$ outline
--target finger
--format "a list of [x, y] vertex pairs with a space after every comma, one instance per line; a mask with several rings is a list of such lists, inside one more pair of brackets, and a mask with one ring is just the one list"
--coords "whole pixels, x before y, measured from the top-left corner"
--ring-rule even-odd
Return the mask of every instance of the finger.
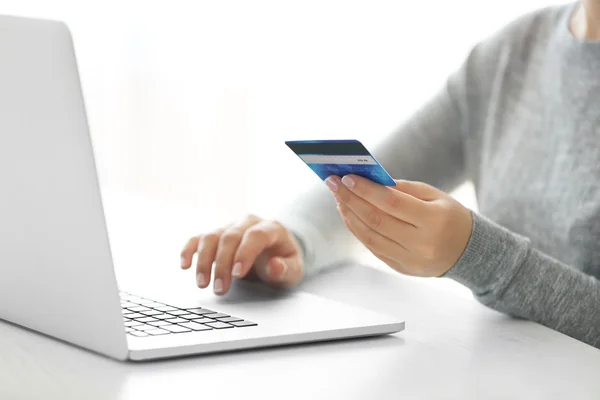
[[401, 243], [404, 247], [408, 247], [417, 240], [419, 230], [413, 225], [397, 218], [381, 210], [374, 205], [349, 191], [343, 204], [350, 208], [369, 228], [398, 243]]
[[347, 175], [342, 178], [340, 187], [336, 193], [341, 201], [344, 202], [350, 197], [349, 193], [353, 193], [385, 212], [401, 220], [418, 227], [427, 213], [427, 204], [421, 200], [400, 191], [378, 184], [367, 179], [353, 175]]
[[[372, 254], [392, 268], [397, 271], [405, 274], [409, 274], [407, 268], [403, 264], [384, 255], [371, 251]], [[358, 239], [357, 235], [354, 231], [348, 224], [345, 218], [342, 215], [342, 218], [346, 226], [353, 235]]]
[[241, 222], [233, 225], [224, 231], [220, 238], [215, 259], [215, 268], [213, 288], [214, 292], [221, 295], [226, 293], [229, 289], [231, 282], [231, 275], [233, 264], [234, 256], [240, 244], [246, 230], [261, 221], [258, 217], [252, 216], [248, 216]]
[[246, 276], [254, 264], [258, 256], [267, 249], [271, 249], [273, 253], [283, 256], [288, 256], [296, 251], [286, 228], [276, 221], [262, 221], [247, 229], [244, 234], [234, 257], [234, 262], [232, 272], [233, 278], [242, 278]]
[[439, 198], [444, 194], [440, 190], [432, 186], [422, 182], [403, 180], [395, 180], [396, 186], [390, 188], [407, 194], [424, 201], [432, 201]]
[[220, 238], [225, 229], [220, 229], [208, 234], [200, 235], [197, 248], [197, 253], [196, 278], [197, 286], [201, 288], [205, 288], [209, 285], [211, 274], [212, 266], [215, 260], [218, 246]]
[[193, 257], [198, 248], [199, 236], [195, 236], [190, 239], [186, 244], [180, 254], [181, 260], [181, 268], [185, 270], [189, 269], [192, 263]]
[[370, 250], [375, 253], [383, 254], [400, 262], [404, 259], [408, 258], [409, 251], [398, 243], [393, 241], [368, 227], [350, 208], [343, 204], [339, 204], [338, 208], [348, 226], [351, 228], [357, 238]]

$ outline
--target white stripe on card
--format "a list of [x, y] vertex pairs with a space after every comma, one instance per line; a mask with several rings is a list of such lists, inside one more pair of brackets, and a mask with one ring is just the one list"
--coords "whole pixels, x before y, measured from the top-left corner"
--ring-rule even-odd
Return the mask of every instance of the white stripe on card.
[[308, 164], [335, 164], [358, 165], [377, 165], [377, 163], [371, 156], [365, 155], [298, 155], [302, 160]]

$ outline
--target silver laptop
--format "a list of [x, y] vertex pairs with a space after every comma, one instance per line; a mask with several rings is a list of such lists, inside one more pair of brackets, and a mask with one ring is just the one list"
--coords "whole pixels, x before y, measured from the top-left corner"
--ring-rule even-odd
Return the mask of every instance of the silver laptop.
[[297, 291], [277, 291], [257, 283], [239, 282], [227, 296], [220, 298], [206, 290], [188, 290], [166, 283], [153, 296], [119, 291], [115, 276], [99, 186], [71, 35], [66, 25], [59, 22], [0, 16], [0, 318], [78, 346], [121, 360], [141, 360], [251, 348], [393, 333], [405, 329], [403, 321]]

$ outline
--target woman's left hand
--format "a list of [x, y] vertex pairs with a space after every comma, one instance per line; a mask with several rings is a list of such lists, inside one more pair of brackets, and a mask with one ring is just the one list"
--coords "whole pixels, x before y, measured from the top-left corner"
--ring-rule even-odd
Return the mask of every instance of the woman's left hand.
[[338, 209], [347, 227], [373, 254], [397, 271], [409, 275], [428, 277], [435, 277], [443, 275], [453, 267], [463, 253], [470, 238], [473, 223], [471, 212], [450, 196], [432, 186], [419, 182], [396, 180], [396, 187], [386, 187], [356, 175], [349, 175], [342, 178], [331, 176], [326, 181], [338, 204]]

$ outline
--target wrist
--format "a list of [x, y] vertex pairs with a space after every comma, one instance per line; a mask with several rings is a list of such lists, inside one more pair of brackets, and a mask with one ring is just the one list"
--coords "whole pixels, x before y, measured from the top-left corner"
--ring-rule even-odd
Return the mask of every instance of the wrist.
[[453, 267], [442, 276], [453, 279], [469, 288], [477, 295], [483, 295], [498, 287], [503, 287], [503, 281], [508, 280], [514, 275], [525, 259], [529, 250], [530, 244], [528, 239], [512, 232], [479, 214], [471, 211], [473, 223], [472, 232], [464, 252]]

